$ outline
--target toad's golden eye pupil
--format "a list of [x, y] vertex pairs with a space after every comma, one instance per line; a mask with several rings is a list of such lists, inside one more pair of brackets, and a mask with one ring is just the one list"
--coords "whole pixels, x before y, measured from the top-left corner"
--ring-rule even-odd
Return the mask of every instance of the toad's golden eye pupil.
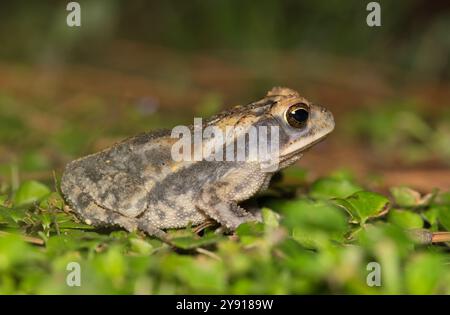
[[287, 113], [286, 117], [287, 121], [291, 126], [295, 128], [299, 128], [304, 127], [309, 117], [309, 109], [307, 105], [302, 103], [299, 104], [296, 104], [290, 107]]

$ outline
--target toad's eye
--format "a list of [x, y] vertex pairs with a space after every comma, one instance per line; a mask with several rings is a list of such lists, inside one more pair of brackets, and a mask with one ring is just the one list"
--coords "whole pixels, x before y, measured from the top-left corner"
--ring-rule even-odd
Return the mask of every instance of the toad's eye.
[[298, 103], [296, 104], [291, 106], [286, 112], [286, 120], [291, 127], [297, 128], [301, 128], [305, 126], [309, 117], [309, 106], [303, 103]]

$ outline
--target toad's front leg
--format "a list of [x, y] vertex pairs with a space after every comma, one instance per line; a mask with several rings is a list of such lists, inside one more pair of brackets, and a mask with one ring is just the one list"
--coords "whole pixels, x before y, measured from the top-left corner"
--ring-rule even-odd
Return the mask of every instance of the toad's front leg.
[[238, 202], [246, 200], [256, 194], [267, 181], [267, 175], [262, 173], [257, 173], [245, 174], [241, 171], [230, 174], [220, 181], [209, 184], [203, 188], [197, 198], [196, 207], [205, 214], [233, 232], [240, 224], [250, 221], [261, 221], [261, 216], [257, 214], [253, 214], [247, 211], [238, 205]]

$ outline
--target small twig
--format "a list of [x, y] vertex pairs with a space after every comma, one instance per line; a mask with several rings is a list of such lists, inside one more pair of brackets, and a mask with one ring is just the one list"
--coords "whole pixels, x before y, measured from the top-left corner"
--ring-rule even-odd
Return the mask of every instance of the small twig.
[[218, 261], [222, 261], [222, 258], [216, 254], [212, 252], [202, 248], [196, 248], [196, 251], [201, 254], [203, 254]]
[[420, 244], [429, 245], [427, 244], [446, 242], [450, 242], [450, 232], [430, 232], [426, 230], [418, 229], [415, 230], [411, 230], [410, 229], [409, 234], [414, 241]]
[[[25, 241], [29, 243], [36, 244], [34, 245], [39, 245], [41, 246], [45, 244], [43, 240], [39, 238], [22, 235], [19, 236]], [[3, 231], [0, 231], [0, 237], [2, 236], [6, 236], [15, 235], [15, 234]]]
[[203, 230], [207, 228], [215, 225], [216, 223], [212, 220], [206, 220], [206, 221], [199, 225], [194, 228], [193, 231], [196, 234], [198, 234]]
[[450, 232], [434, 232], [436, 233], [432, 233], [432, 243], [443, 242], [450, 242]]

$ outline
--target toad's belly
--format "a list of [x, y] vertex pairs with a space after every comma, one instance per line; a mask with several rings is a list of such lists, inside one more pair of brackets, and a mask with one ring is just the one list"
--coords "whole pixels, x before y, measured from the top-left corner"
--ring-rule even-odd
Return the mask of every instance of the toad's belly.
[[188, 226], [190, 224], [193, 226], [199, 225], [207, 220], [207, 216], [202, 213], [203, 212], [198, 211], [192, 203], [181, 205], [174, 203], [159, 202], [146, 210], [141, 217], [145, 221], [152, 226], [162, 229], [173, 228], [180, 228]]
[[194, 225], [198, 225], [204, 222], [207, 218], [203, 213], [196, 208], [196, 193], [192, 190], [186, 190], [182, 191], [174, 188], [173, 186], [159, 185], [158, 187], [150, 191], [148, 195], [146, 210], [138, 217], [140, 217], [153, 226], [161, 229], [187, 227], [189, 224]]

